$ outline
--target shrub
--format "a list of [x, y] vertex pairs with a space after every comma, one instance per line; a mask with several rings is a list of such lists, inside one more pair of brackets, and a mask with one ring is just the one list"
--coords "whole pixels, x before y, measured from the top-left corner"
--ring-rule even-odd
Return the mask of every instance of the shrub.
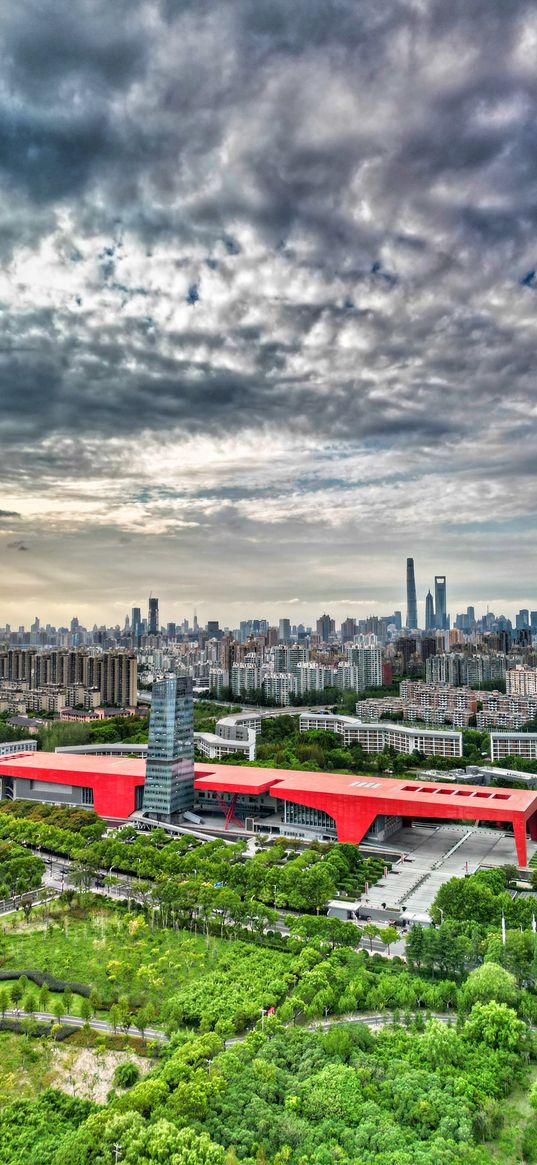
[[130, 1061], [124, 1061], [117, 1066], [114, 1072], [113, 1078], [113, 1082], [116, 1087], [127, 1089], [131, 1087], [138, 1082], [140, 1076], [140, 1072], [137, 1065]]

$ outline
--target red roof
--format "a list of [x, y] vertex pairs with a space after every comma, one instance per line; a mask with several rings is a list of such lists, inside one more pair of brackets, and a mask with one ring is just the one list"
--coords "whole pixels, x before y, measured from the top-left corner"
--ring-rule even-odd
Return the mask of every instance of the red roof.
[[93, 775], [97, 776], [106, 775], [129, 776], [139, 778], [143, 783], [146, 766], [145, 760], [113, 756], [102, 756], [36, 751], [22, 756], [0, 757], [0, 775], [25, 777], [25, 770], [30, 770], [33, 778], [41, 774], [39, 778], [43, 780], [51, 779], [55, 773], [59, 777], [71, 777]]
[[223, 765], [196, 765], [195, 787], [241, 793], [270, 791], [273, 796], [292, 800], [292, 792], [319, 793], [346, 797], [405, 801], [422, 804], [425, 816], [427, 809], [439, 804], [473, 808], [491, 806], [524, 812], [537, 805], [536, 791], [465, 785], [421, 779], [404, 779], [387, 778], [371, 774], [357, 775], [254, 768]]

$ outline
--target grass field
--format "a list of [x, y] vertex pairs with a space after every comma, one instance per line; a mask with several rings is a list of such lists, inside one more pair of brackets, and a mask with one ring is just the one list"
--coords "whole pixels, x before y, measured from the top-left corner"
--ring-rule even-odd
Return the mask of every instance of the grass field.
[[52, 1084], [54, 1074], [51, 1068], [53, 1053], [50, 1043], [42, 1039], [31, 1040], [16, 1034], [0, 1032], [0, 1107], [18, 1098], [34, 1098], [38, 1092]]
[[[174, 1028], [183, 1024], [209, 1028], [221, 1017], [235, 1030], [252, 1021], [262, 1008], [273, 1006], [285, 996], [288, 988], [286, 976], [291, 956], [283, 953], [211, 937], [207, 938], [182, 931], [151, 929], [141, 916], [123, 916], [113, 911], [95, 909], [86, 919], [74, 918], [65, 908], [48, 927], [35, 919], [28, 925], [21, 923], [16, 929], [6, 928], [0, 935], [0, 970], [34, 969], [49, 972], [60, 979], [77, 981], [95, 990], [101, 1004], [94, 1009], [99, 1017], [106, 1018], [111, 1003], [124, 1000], [132, 1015], [148, 1005], [152, 1014], [146, 1026], [165, 1022]], [[74, 995], [68, 1006], [71, 1014], [81, 1014], [82, 997]], [[55, 994], [51, 993], [46, 1009], [54, 1013]], [[30, 986], [37, 1010], [38, 987]], [[0, 988], [10, 992], [13, 982], [0, 983]]]
[[523, 1150], [523, 1139], [525, 1130], [529, 1123], [533, 1124], [535, 1116], [529, 1102], [529, 1094], [532, 1086], [537, 1080], [537, 1067], [532, 1067], [527, 1087], [516, 1086], [505, 1105], [503, 1123], [494, 1142], [489, 1142], [486, 1147], [490, 1156], [491, 1165], [518, 1165], [523, 1162], [529, 1164], [537, 1160], [537, 1156]]
[[[46, 928], [40, 923], [21, 924], [16, 930], [7, 929], [0, 937], [0, 969], [32, 968], [50, 972], [60, 978], [79, 981], [95, 989], [104, 1003], [111, 1003], [117, 996], [131, 999], [137, 1006], [150, 1001], [158, 1011], [163, 1000], [186, 984], [207, 973], [217, 965], [220, 953], [228, 948], [228, 944], [212, 937], [208, 940], [183, 931], [157, 930], [151, 931], [140, 917], [127, 921], [118, 914], [103, 910], [86, 919], [71, 918], [66, 910]], [[76, 995], [73, 1000], [73, 1013], [78, 1013], [80, 1000]]]
[[[16, 1034], [0, 1032], [0, 1108], [16, 1099], [35, 1098], [48, 1087], [60, 1088], [68, 1094], [105, 1103], [108, 1092], [113, 1084], [112, 1078], [115, 1067], [126, 1060], [136, 1063], [142, 1076], [154, 1065], [150, 1058], [139, 1055], [131, 1044], [121, 1049], [113, 1050], [89, 1046], [86, 1037], [80, 1032], [61, 1045], [42, 1038], [30, 1039]], [[117, 1038], [116, 1044], [127, 1043]]]

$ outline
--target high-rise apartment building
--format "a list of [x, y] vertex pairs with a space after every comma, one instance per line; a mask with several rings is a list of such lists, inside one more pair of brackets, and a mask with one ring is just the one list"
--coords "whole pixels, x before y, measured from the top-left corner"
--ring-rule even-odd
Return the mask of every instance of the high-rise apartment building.
[[148, 610], [148, 635], [157, 635], [159, 631], [159, 609], [158, 598], [150, 596]]
[[194, 797], [194, 760], [192, 682], [191, 677], [175, 676], [156, 682], [153, 686], [148, 741], [147, 761], [143, 800], [143, 810], [167, 821], [171, 816], [192, 808]]
[[407, 592], [407, 613], [406, 624], [407, 628], [413, 630], [417, 629], [418, 625], [417, 603], [414, 564], [413, 558], [407, 558], [406, 580]]
[[356, 618], [349, 617], [341, 623], [341, 639], [343, 643], [351, 641], [355, 638], [357, 627]]
[[515, 667], [506, 671], [506, 693], [509, 695], [524, 696], [537, 696], [537, 669], [533, 668]]

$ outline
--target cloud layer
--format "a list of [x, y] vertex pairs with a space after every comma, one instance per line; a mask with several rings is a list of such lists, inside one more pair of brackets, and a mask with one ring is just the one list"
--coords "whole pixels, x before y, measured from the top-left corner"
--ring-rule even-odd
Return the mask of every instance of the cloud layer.
[[54, 0], [5, 6], [0, 19], [5, 58], [0, 87], [0, 430], [4, 450], [0, 548], [29, 550], [7, 555], [2, 607], [13, 621], [39, 610], [66, 618], [74, 602], [87, 618], [115, 618], [150, 589], [159, 590], [172, 618], [188, 604], [232, 622], [239, 609], [277, 614], [280, 605], [296, 598], [309, 616], [330, 602], [358, 612], [402, 605], [404, 555], [414, 552], [424, 575], [447, 571], [454, 602], [498, 602], [505, 610], [533, 601], [536, 419], [537, 18], [534, 6], [514, 0], [385, 0], [195, 0]]

